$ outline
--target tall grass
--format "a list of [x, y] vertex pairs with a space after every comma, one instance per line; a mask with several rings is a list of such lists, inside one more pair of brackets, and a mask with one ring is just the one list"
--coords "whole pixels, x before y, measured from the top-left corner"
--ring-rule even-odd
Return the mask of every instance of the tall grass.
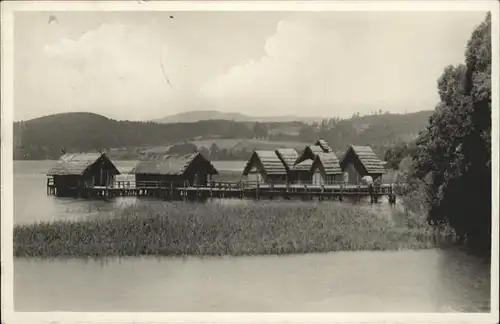
[[250, 205], [232, 205], [175, 203], [164, 206], [127, 207], [112, 218], [75, 221], [60, 221], [27, 225], [15, 225], [14, 230], [14, 255], [18, 257], [83, 257], [161, 255], [169, 256], [190, 255], [245, 255], [367, 250], [380, 250], [410, 248], [425, 248], [433, 246], [431, 230], [424, 223], [413, 226], [393, 224], [390, 220], [364, 208], [355, 205], [302, 202], [261, 202]]

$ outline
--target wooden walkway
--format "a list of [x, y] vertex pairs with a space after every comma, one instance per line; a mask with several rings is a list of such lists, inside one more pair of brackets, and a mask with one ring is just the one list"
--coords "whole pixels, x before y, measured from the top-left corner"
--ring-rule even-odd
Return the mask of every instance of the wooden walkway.
[[[391, 184], [368, 185], [336, 184], [315, 185], [311, 184], [261, 184], [243, 181], [235, 182], [214, 181], [204, 186], [191, 186], [186, 183], [179, 184], [165, 183], [154, 181], [143, 182], [127, 181], [116, 181], [110, 186], [95, 186], [79, 188], [72, 188], [74, 196], [87, 198], [98, 197], [105, 199], [122, 196], [136, 196], [141, 197], [150, 196], [165, 200], [204, 200], [212, 198], [238, 198], [269, 199], [280, 198], [289, 199], [293, 198], [327, 200], [335, 199], [342, 200], [346, 197], [353, 197], [359, 200], [363, 197], [370, 197], [371, 203], [375, 203], [382, 197], [387, 196], [390, 204], [394, 204], [396, 200], [396, 195]], [[54, 183], [49, 178], [47, 182], [47, 194], [58, 196]]]

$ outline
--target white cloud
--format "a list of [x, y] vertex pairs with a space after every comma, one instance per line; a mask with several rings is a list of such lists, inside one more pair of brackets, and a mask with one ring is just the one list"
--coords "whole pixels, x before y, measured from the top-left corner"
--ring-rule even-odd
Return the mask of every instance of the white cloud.
[[471, 31], [459, 34], [454, 43], [444, 41], [449, 38], [450, 27], [438, 30], [433, 26], [426, 27], [421, 22], [421, 17], [415, 17], [409, 20], [401, 20], [398, 25], [373, 16], [371, 28], [360, 28], [362, 21], [351, 21], [349, 28], [329, 19], [304, 19], [284, 20], [279, 23], [275, 33], [265, 41], [265, 54], [260, 60], [247, 62], [209, 80], [203, 86], [203, 93], [221, 109], [232, 110], [237, 102], [239, 109], [257, 114], [275, 114], [273, 110], [304, 115], [323, 114], [350, 116], [353, 112], [348, 107], [359, 107], [361, 113], [370, 112], [373, 106], [377, 109], [386, 106], [390, 111], [399, 106], [399, 111], [419, 109], [432, 109], [437, 96], [435, 88], [436, 81], [445, 65], [452, 63], [454, 57], [463, 58], [462, 49]]
[[[102, 24], [100, 27], [84, 34], [76, 40], [64, 38], [55, 43], [45, 46], [44, 53], [54, 67], [62, 71], [65, 86], [69, 88], [72, 95], [72, 101], [77, 103], [82, 109], [99, 112], [104, 108], [111, 110], [113, 115], [122, 118], [144, 118], [144, 108], [185, 100], [183, 91], [190, 91], [189, 85], [190, 81], [182, 64], [182, 53], [174, 47], [163, 44], [161, 39], [145, 27], [132, 26], [117, 24]], [[169, 85], [162, 71], [161, 63], [163, 63], [166, 76], [173, 86]]]
[[[267, 25], [259, 29], [255, 19], [227, 16], [223, 25], [212, 14], [176, 17], [175, 21], [146, 19], [131, 25], [129, 15], [98, 26], [96, 21], [82, 25], [82, 17], [64, 26], [40, 24], [27, 16], [23, 28], [15, 28], [22, 37], [16, 38], [16, 118], [30, 118], [46, 114], [73, 111], [89, 111], [120, 119], [151, 119], [186, 110], [213, 109], [259, 115], [297, 114], [302, 115], [349, 116], [356, 111], [363, 113], [379, 108], [401, 112], [422, 109], [432, 109], [437, 98], [436, 81], [445, 66], [463, 61], [464, 47], [474, 27], [484, 18], [484, 14], [419, 13], [300, 13], [266, 17]], [[162, 48], [164, 69], [175, 90], [165, 81], [160, 64]], [[277, 27], [272, 31], [274, 21]]]
[[[276, 33], [265, 41], [265, 55], [258, 61], [250, 61], [243, 65], [233, 67], [226, 73], [218, 76], [204, 84], [202, 91], [209, 98], [213, 99], [221, 104], [225, 101], [231, 101], [239, 98], [250, 99], [254, 101], [267, 101], [269, 105], [278, 100], [283, 101], [296, 100], [304, 97], [304, 93], [310, 93], [309, 99], [314, 96], [316, 100], [321, 100], [321, 96], [316, 96], [319, 89], [315, 88], [319, 82], [314, 82], [314, 86], [309, 86], [313, 77], [322, 76], [323, 82], [327, 77], [322, 69], [331, 69], [335, 66], [324, 64], [323, 59], [335, 50], [335, 42], [326, 42], [320, 38], [321, 32], [316, 26], [299, 22], [281, 21], [278, 25]], [[321, 57], [320, 63], [316, 60]]]

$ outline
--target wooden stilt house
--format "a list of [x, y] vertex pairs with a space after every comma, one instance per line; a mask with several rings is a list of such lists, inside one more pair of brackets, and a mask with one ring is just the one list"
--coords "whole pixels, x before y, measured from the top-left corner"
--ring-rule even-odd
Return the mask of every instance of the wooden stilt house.
[[242, 175], [246, 177], [249, 182], [267, 184], [276, 183], [286, 183], [287, 179], [287, 170], [285, 166], [278, 156], [275, 151], [255, 150], [247, 162], [243, 171]]
[[311, 159], [307, 159], [298, 163], [293, 166], [293, 170], [295, 177], [294, 182], [298, 184], [311, 184], [312, 182], [312, 168], [313, 160]]
[[336, 155], [332, 151], [327, 153], [319, 153], [316, 157], [311, 166], [312, 180], [312, 184], [317, 186], [319, 185], [332, 184], [339, 183], [343, 181], [342, 171], [340, 167], [339, 161]]
[[295, 164], [298, 164], [306, 160], [313, 160], [316, 158], [317, 154], [322, 153], [324, 152], [322, 148], [320, 146], [316, 145], [309, 145], [304, 148], [304, 149], [299, 156], [295, 162]]
[[53, 185], [56, 191], [56, 196], [73, 196], [78, 194], [84, 188], [100, 187], [113, 186], [115, 178], [120, 172], [107, 156], [105, 153], [68, 153], [62, 155], [59, 161], [47, 172], [47, 176], [53, 178]]
[[297, 164], [305, 160], [314, 160], [319, 153], [327, 153], [332, 152], [332, 150], [326, 141], [322, 139], [320, 139], [316, 141], [314, 145], [310, 145], [306, 146], [299, 156], [295, 162], [295, 164]]
[[306, 146], [296, 160], [294, 164], [293, 171], [295, 176], [294, 180], [298, 183], [313, 183], [313, 168], [312, 170], [313, 163], [319, 154], [332, 152], [332, 151], [327, 142], [322, 139], [318, 139], [314, 145], [310, 145]]
[[287, 172], [287, 182], [294, 182], [296, 178], [296, 173], [294, 169], [294, 164], [298, 157], [298, 152], [294, 149], [285, 148], [282, 148], [275, 150], [276, 154], [281, 161], [285, 167]]
[[170, 187], [191, 186], [205, 186], [211, 179], [213, 175], [217, 175], [218, 172], [209, 160], [204, 157], [198, 152], [186, 154], [175, 154], [153, 155], [147, 157], [142, 160], [132, 169], [131, 173], [135, 175], [136, 187], [147, 187], [154, 184], [161, 186]]
[[370, 146], [360, 146], [350, 145], [340, 162], [340, 166], [343, 173], [345, 182], [356, 184], [360, 183], [362, 178], [366, 176], [371, 176], [374, 181], [381, 180], [382, 175], [386, 173], [383, 163], [375, 154]]
[[314, 159], [315, 160], [308, 159], [296, 164], [293, 168], [297, 174], [295, 183], [299, 183], [311, 184], [315, 186], [338, 183], [343, 182], [342, 171], [338, 159], [333, 152], [323, 153], [325, 152], [319, 152]]

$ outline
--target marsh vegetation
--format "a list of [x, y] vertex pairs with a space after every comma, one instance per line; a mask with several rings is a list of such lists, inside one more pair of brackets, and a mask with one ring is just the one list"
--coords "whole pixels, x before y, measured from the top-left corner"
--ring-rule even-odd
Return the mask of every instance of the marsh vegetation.
[[404, 221], [395, 222], [385, 215], [381, 215], [366, 207], [346, 204], [303, 202], [270, 202], [249, 205], [169, 203], [169, 205], [131, 206], [115, 212], [112, 217], [83, 220], [65, 220], [14, 226], [14, 256], [45, 257], [85, 257], [159, 255], [166, 256], [189, 255], [245, 255], [367, 250], [386, 250], [427, 248], [433, 246], [433, 232], [420, 217], [408, 218], [405, 213], [397, 212]]

